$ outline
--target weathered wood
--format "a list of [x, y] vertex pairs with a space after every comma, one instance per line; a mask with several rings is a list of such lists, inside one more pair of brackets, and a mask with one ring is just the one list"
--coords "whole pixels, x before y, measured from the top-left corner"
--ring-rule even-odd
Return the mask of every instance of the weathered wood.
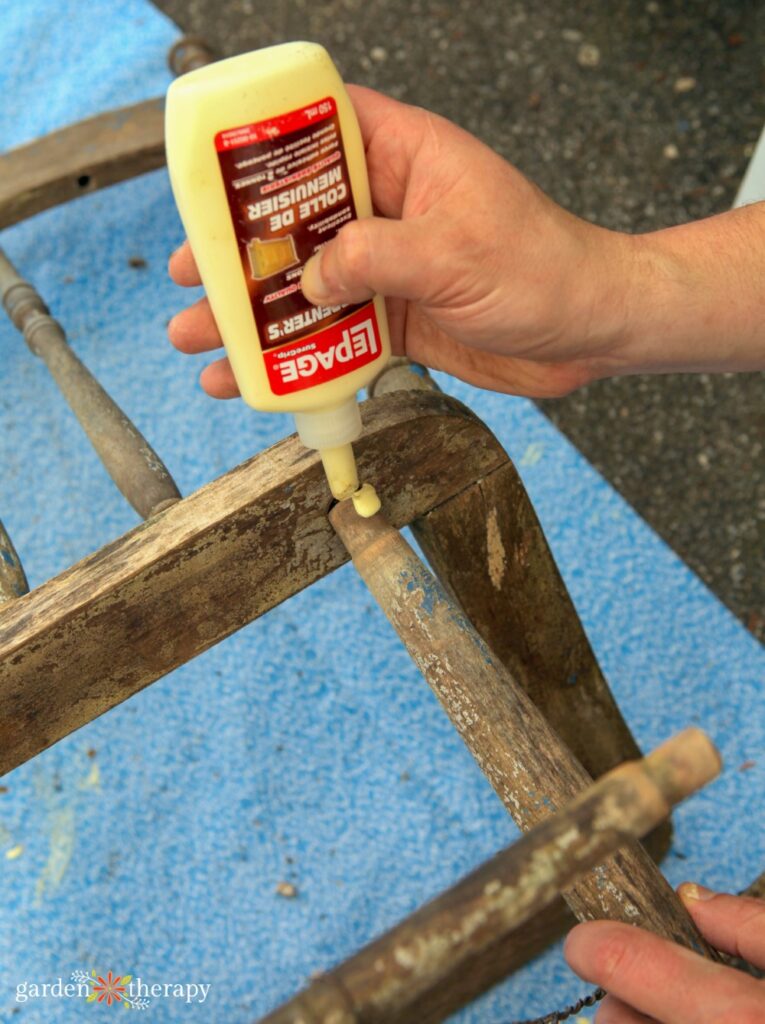
[[0, 607], [6, 602], [20, 596], [28, 591], [28, 582], [16, 550], [1, 521], [0, 524]]
[[[329, 517], [364, 581], [401, 638], [454, 725], [519, 827], [525, 832], [549, 816], [589, 785], [590, 777], [504, 665], [496, 657], [449, 594], [381, 513], [366, 520], [357, 515], [350, 500], [333, 507]], [[607, 918], [637, 924], [716, 959], [715, 953], [702, 937], [679, 900], [640, 843], [629, 843], [618, 855], [577, 881], [564, 897], [578, 919]]]
[[[559, 897], [519, 928], [510, 931], [483, 951], [467, 955], [450, 973], [445, 975], [441, 984], [412, 1001], [410, 1012], [412, 1019], [421, 1024], [438, 1024], [532, 961], [558, 939], [572, 928], [576, 921], [563, 899]], [[540, 1008], [545, 1012], [552, 1009], [542, 992], [539, 1001]], [[587, 986], [573, 984], [571, 1000]]]
[[[509, 459], [494, 472], [412, 524], [413, 533], [440, 580], [453, 595], [496, 656], [508, 667], [590, 774], [596, 777], [623, 761], [641, 754], [601, 671], [516, 468]], [[381, 396], [396, 390], [439, 390], [426, 369], [401, 357], [393, 357], [370, 386], [370, 395]]]
[[[49, 208], [158, 168], [165, 164], [164, 135], [164, 97], [160, 97], [110, 111], [76, 123], [0, 155], [0, 230]], [[169, 63], [175, 73], [182, 73], [212, 60], [212, 53], [199, 38], [178, 40], [170, 52]]]
[[[489, 529], [483, 530], [484, 520], [453, 504], [414, 526], [419, 540], [482, 634], [502, 660], [509, 661], [532, 698], [552, 716], [554, 725], [594, 775], [639, 752], [610, 694], [542, 536], [534, 529], [536, 518], [511, 466], [504, 473], [519, 495], [518, 516], [533, 528], [519, 534], [519, 548], [507, 547], [507, 538], [492, 533], [492, 560], [488, 556]], [[164, 158], [161, 98], [84, 121], [0, 156], [0, 227], [82, 194], [162, 165]], [[376, 396], [401, 388], [427, 389], [436, 386], [425, 370], [395, 357], [369, 389]], [[171, 47], [168, 60], [174, 73], [179, 74], [210, 61], [214, 56], [202, 39], [186, 36]], [[449, 557], [455, 524], [458, 531], [472, 529], [475, 552], [486, 557], [472, 557], [458, 569]], [[523, 571], [524, 555], [528, 564], [551, 568], [555, 578], [543, 585], [554, 592], [551, 604], [540, 611], [533, 571]], [[504, 545], [509, 559], [496, 596], [485, 585], [487, 569], [495, 568], [498, 545]], [[515, 516], [496, 516], [502, 531], [512, 530]], [[486, 498], [471, 491], [462, 501], [478, 507]], [[493, 498], [508, 499], [499, 480]], [[665, 828], [661, 846], [666, 847], [668, 834]], [[530, 660], [525, 657], [530, 646], [535, 649]]]
[[[301, 478], [302, 508], [291, 507], [285, 517], [285, 503], [266, 493], [275, 480], [267, 468], [282, 446], [255, 458], [179, 504], [148, 527], [137, 529], [34, 592], [20, 617], [0, 616], [0, 767], [5, 772], [133, 694], [334, 568], [344, 558], [321, 514], [330, 502], [315, 458], [293, 443], [291, 461], [313, 475], [311, 480]], [[437, 506], [446, 508], [453, 497], [507, 463], [507, 456], [487, 428], [455, 400], [440, 396], [399, 394], [365, 404], [366, 432], [358, 446], [363, 474], [377, 483], [390, 515], [398, 509], [398, 524]], [[529, 923], [521, 941], [511, 935], [441, 990], [433, 1005], [461, 1005], [542, 951], [574, 921], [562, 900]], [[283, 486], [292, 486], [293, 465]], [[572, 629], [581, 633], [581, 624], [573, 618]], [[80, 666], [75, 679], [70, 665]], [[529, 503], [522, 491], [517, 500]], [[423, 446], [434, 449], [425, 457]]]
[[11, 321], [23, 335], [31, 351], [42, 359], [116, 485], [137, 512], [146, 519], [179, 499], [180, 493], [163, 462], [147, 441], [68, 345], [64, 329], [50, 314], [48, 308], [32, 285], [23, 280], [4, 252], [0, 248], [0, 299]]
[[[13, 223], [49, 207], [160, 166], [164, 161], [162, 130], [162, 100], [159, 99], [102, 115], [0, 156], [0, 227]], [[105, 709], [187, 659], [180, 647], [177, 635], [168, 637], [167, 648], [173, 652], [168, 659], [165, 652], [158, 658], [166, 667], [159, 671], [143, 666], [137, 674], [127, 671], [125, 693], [120, 689], [121, 683], [115, 683], [111, 701], [108, 695], [96, 701], [96, 706], [105, 703]], [[544, 920], [541, 916], [531, 923], [530, 930], [525, 932], [524, 943], [531, 953], [545, 946], [564, 918], [561, 905], [549, 912], [550, 927], [541, 927], [538, 945], [534, 945], [535, 927]], [[178, 74], [209, 59], [192, 46], [179, 47], [169, 62]], [[606, 732], [610, 709], [592, 702], [589, 714], [593, 716], [597, 726]], [[71, 727], [64, 726], [62, 735], [100, 713], [98, 709], [85, 717], [75, 715]], [[432, 535], [441, 525], [432, 519], [422, 536], [432, 545]], [[52, 616], [61, 642], [67, 639], [61, 617]], [[124, 551], [121, 540], [93, 557], [112, 551], [118, 558]], [[5, 652], [3, 630], [6, 619], [0, 615], [0, 660]], [[475, 965], [475, 972], [480, 973], [492, 958], [482, 957]], [[577, 721], [573, 720], [568, 735], [584, 735]], [[536, 695], [543, 707], [551, 695], [545, 695], [544, 688]], [[44, 647], [50, 657], [56, 658], [56, 643]], [[239, 626], [222, 624], [222, 637]], [[104, 612], [109, 602], [107, 585], [100, 595], [104, 600]], [[151, 629], [144, 631], [147, 650], [151, 643]], [[28, 668], [25, 656], [17, 652], [18, 663]], [[213, 643], [214, 639], [193, 650], [189, 657]], [[519, 670], [518, 680], [527, 686], [527, 675]], [[434, 562], [437, 558], [437, 544], [428, 551]], [[135, 594], [130, 593], [126, 608], [130, 612]], [[118, 583], [112, 595], [116, 601], [121, 599]], [[172, 621], [177, 633], [182, 624], [177, 618]], [[144, 583], [153, 588], [159, 572], [150, 583], [144, 577]], [[189, 533], [189, 539], [205, 535], [202, 528], [199, 534]], [[536, 680], [531, 680], [529, 692], [535, 693]], [[224, 528], [221, 520], [209, 529]], [[58, 738], [43, 739], [43, 747]], [[108, 647], [108, 636], [102, 634], [106, 651]], [[481, 614], [479, 609], [475, 614], [480, 626]], [[0, 715], [4, 701], [0, 691]], [[600, 756], [597, 752], [591, 760], [597, 762]], [[172, 589], [167, 593], [170, 600], [174, 597]], [[444, 515], [444, 521], [449, 521], [452, 515]], [[104, 690], [111, 684], [105, 678]], [[120, 583], [127, 584], [127, 574]], [[175, 555], [182, 559], [182, 554], [176, 550]], [[66, 648], [62, 642], [59, 654]], [[197, 624], [192, 616], [192, 629]], [[137, 677], [144, 680], [136, 685]], [[195, 648], [196, 639], [189, 646]], [[459, 592], [452, 579], [451, 585]], [[56, 580], [45, 586], [56, 585]], [[558, 926], [553, 920], [557, 914]]]
[[[514, 465], [509, 461], [465, 491], [412, 524], [413, 533], [442, 583], [453, 593], [466, 614], [496, 656], [506, 666], [591, 776], [596, 777], [623, 761], [641, 754], [605, 679], [551, 553], [534, 510]], [[665, 854], [671, 842], [671, 823], [665, 820], [646, 840], [646, 846], [657, 861]]]
[[643, 760], [626, 763], [606, 774], [558, 812], [547, 818], [522, 838], [329, 973], [323, 975], [299, 995], [262, 1020], [268, 1024], [422, 1024], [421, 1007], [471, 961], [487, 954], [502, 937], [519, 929], [553, 901], [556, 895], [631, 839], [638, 839], [669, 813], [670, 808], [718, 775], [721, 759], [707, 735], [692, 727], [664, 744]]
[[590, 774], [596, 777], [624, 760], [640, 756], [639, 749], [626, 724], [601, 671], [545, 539], [543, 532], [515, 467], [509, 461], [446, 504], [432, 510], [415, 524], [416, 537], [439, 579], [455, 594], [466, 614], [492, 650], [511, 671]]
[[104, 113], [76, 123], [0, 155], [0, 230], [49, 208], [158, 168], [164, 165], [164, 100], [160, 97]]
[[418, 390], [440, 391], [441, 390], [425, 367], [401, 356], [391, 356], [385, 365], [370, 383], [367, 390], [370, 397], [380, 397], [395, 391]]
[[[440, 580], [453, 595], [479, 633], [543, 713], [591, 776], [597, 777], [619, 763], [641, 754], [605, 679], [554, 560], [533, 507], [515, 467], [509, 459], [495, 471], [412, 524], [413, 533]], [[379, 396], [400, 390], [439, 390], [426, 369], [401, 357], [394, 357], [369, 386], [370, 395]], [[672, 824], [667, 819], [645, 841], [646, 848], [658, 862], [671, 844]]]
[[[8, 771], [198, 654], [348, 560], [325, 514], [331, 500], [317, 455], [304, 449], [294, 435], [224, 475], [0, 611], [0, 772]], [[506, 459], [504, 452], [479, 420], [462, 405], [443, 396], [403, 394], [364, 404], [365, 433], [356, 446], [361, 473], [377, 485], [394, 522], [401, 526], [464, 488]]]
[[[533, 508], [515, 468], [509, 460], [495, 471], [410, 525], [415, 536], [443, 584], [450, 590], [484, 639], [594, 778], [623, 760], [639, 756], [639, 750], [614, 699], [555, 564]], [[576, 920], [561, 899], [532, 921], [519, 944], [513, 935], [499, 943], [489, 956], [479, 957], [418, 1009], [425, 1024], [441, 1005], [445, 1013], [469, 1001], [543, 950], [571, 928]], [[401, 357], [393, 357], [368, 388], [374, 398], [396, 391], [440, 390], [426, 368]], [[643, 840], [652, 857], [659, 862], [670, 846], [672, 824], [668, 818]]]

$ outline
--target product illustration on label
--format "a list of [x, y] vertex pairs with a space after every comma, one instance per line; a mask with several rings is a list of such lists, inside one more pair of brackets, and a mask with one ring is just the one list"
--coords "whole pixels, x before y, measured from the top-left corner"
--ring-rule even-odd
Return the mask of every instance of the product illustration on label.
[[270, 241], [264, 241], [256, 238], [250, 241], [247, 246], [251, 275], [254, 280], [263, 280], [299, 263], [295, 247], [294, 240], [290, 234], [282, 238], [277, 238]]

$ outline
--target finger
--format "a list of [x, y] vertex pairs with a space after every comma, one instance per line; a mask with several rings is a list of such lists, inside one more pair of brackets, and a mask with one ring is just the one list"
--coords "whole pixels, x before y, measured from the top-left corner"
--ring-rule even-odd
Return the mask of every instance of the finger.
[[699, 885], [684, 883], [678, 890], [683, 902], [699, 928], [712, 945], [725, 952], [741, 958], [760, 968], [765, 968], [765, 902], [752, 898], [715, 893]]
[[376, 208], [386, 217], [400, 217], [404, 207], [411, 178], [416, 176], [417, 169], [428, 168], [425, 172], [431, 181], [446, 152], [451, 154], [449, 165], [454, 160], [459, 161], [462, 154], [474, 153], [481, 145], [475, 138], [453, 123], [430, 111], [398, 101], [366, 87], [350, 85], [348, 89], [358, 120], [366, 152], [366, 160], [373, 200]]
[[191, 354], [214, 350], [222, 346], [222, 340], [208, 300], [203, 298], [174, 316], [167, 325], [167, 333], [170, 341], [180, 351]]
[[655, 1024], [655, 1018], [648, 1017], [636, 1011], [620, 1000], [609, 995], [601, 1003], [595, 1019], [595, 1024]]
[[711, 1024], [722, 1020], [747, 1019], [746, 1014], [762, 1010], [762, 987], [754, 979], [732, 969], [705, 959], [685, 948], [635, 927], [608, 921], [596, 921], [576, 926], [567, 937], [564, 953], [572, 969], [584, 979], [597, 984], [639, 1012], [673, 1024]]
[[224, 358], [215, 361], [207, 366], [200, 375], [199, 382], [204, 391], [213, 397], [220, 399], [227, 399], [239, 397], [240, 392], [228, 359]]
[[405, 118], [407, 113], [417, 109], [368, 87], [349, 83], [346, 87], [356, 114], [365, 147], [369, 146], [376, 134], [389, 127], [393, 120], [400, 122]]
[[425, 231], [415, 219], [403, 221], [372, 217], [348, 223], [306, 263], [301, 281], [304, 293], [311, 302], [320, 305], [360, 302], [369, 299], [376, 293], [411, 300], [426, 300], [433, 261], [432, 246]]
[[171, 256], [168, 263], [168, 271], [171, 278], [175, 283], [184, 286], [195, 286], [201, 284], [201, 279], [189, 244], [186, 240]]
[[366, 153], [366, 161], [374, 205], [386, 217], [400, 217], [403, 209], [412, 163], [422, 136], [423, 124], [422, 111], [366, 87], [349, 85], [348, 91], [357, 116]]

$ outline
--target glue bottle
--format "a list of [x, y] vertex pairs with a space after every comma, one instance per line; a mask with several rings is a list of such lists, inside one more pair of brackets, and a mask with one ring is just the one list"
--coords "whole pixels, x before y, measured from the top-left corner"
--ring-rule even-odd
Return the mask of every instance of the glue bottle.
[[389, 356], [390, 346], [384, 302], [380, 296], [360, 304], [320, 307], [306, 301], [299, 284], [304, 264], [350, 220], [373, 215], [363, 144], [355, 113], [340, 76], [326, 50], [316, 43], [294, 42], [262, 49], [201, 67], [176, 79], [168, 90], [166, 108], [167, 162], [176, 203], [239, 389], [246, 402], [257, 410], [293, 412], [299, 437], [305, 446], [319, 451], [334, 498], [352, 497], [360, 514], [373, 515], [380, 505], [370, 484], [360, 487], [351, 443], [362, 430], [356, 392], [377, 375]]

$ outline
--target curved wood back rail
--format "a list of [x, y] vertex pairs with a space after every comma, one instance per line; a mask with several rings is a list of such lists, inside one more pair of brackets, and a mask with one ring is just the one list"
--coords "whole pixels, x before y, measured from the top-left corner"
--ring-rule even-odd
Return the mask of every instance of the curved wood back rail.
[[[8, 771], [186, 661], [348, 560], [326, 516], [330, 500], [318, 459], [293, 436], [259, 454], [0, 610], [0, 771]], [[496, 474], [514, 473], [506, 453], [481, 421], [457, 401], [439, 393], [399, 392], [363, 403], [365, 430], [357, 446], [361, 473], [374, 480], [389, 518], [396, 527], [415, 522], [418, 533], [435, 537], [443, 560], [465, 562], [463, 541], [455, 547], [428, 519], [445, 515], [443, 506], [474, 488], [484, 489]], [[505, 573], [495, 602], [510, 607], [517, 629], [535, 632], [542, 655], [525, 671], [522, 650], [511, 659], [526, 689], [544, 705], [552, 693], [559, 704], [567, 700], [567, 736], [586, 724], [591, 731], [629, 735], [604, 681], [592, 667], [594, 659], [568, 598], [524, 490], [506, 491], [496, 514], [525, 522], [526, 530], [515, 545], [507, 540]], [[587, 670], [576, 688], [555, 667], [563, 621], [566, 645], [576, 647]], [[609, 741], [589, 761], [597, 774], [638, 751], [636, 745]], [[527, 599], [546, 578], [548, 613], [539, 618], [538, 604]], [[479, 551], [470, 555], [476, 566], [469, 579], [489, 573]], [[479, 614], [476, 628], [486, 628]]]
[[[157, 98], [112, 110], [65, 127], [0, 155], [0, 230], [52, 207], [161, 167], [165, 164], [164, 135], [164, 97]], [[194, 37], [184, 37], [171, 48], [168, 59], [171, 70], [178, 75], [210, 62], [214, 55], [203, 41]]]

